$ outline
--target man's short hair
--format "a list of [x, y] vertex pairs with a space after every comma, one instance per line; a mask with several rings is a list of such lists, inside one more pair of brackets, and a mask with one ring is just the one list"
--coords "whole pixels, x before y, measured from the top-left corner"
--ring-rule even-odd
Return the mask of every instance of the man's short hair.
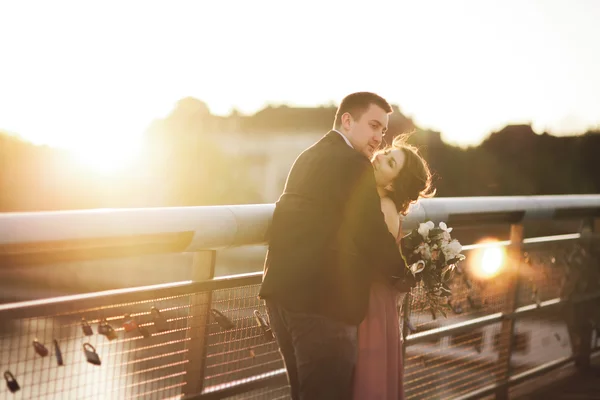
[[341, 121], [342, 115], [348, 112], [354, 119], [358, 120], [367, 110], [373, 104], [382, 108], [385, 112], [389, 114], [393, 112], [392, 108], [386, 100], [377, 94], [369, 92], [356, 92], [345, 97], [340, 104], [337, 110], [334, 122], [334, 129], [339, 129], [341, 126]]

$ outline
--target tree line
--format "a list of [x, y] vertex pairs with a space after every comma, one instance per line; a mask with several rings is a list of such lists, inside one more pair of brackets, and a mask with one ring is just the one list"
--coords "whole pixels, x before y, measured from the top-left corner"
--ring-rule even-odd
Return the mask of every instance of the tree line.
[[[227, 135], [227, 131], [240, 130], [250, 135], [292, 133], [301, 129], [327, 133], [336, 110], [334, 106], [309, 109], [282, 107], [268, 107], [252, 116], [241, 116], [235, 113], [227, 117], [218, 117], [210, 114], [207, 107], [198, 100], [189, 98], [182, 100], [168, 117], [151, 124], [145, 137], [141, 159], [133, 166], [114, 175], [101, 175], [83, 167], [65, 150], [32, 144], [16, 136], [0, 132], [0, 212], [59, 210], [116, 207], [150, 207], [257, 203], [261, 201], [259, 190], [249, 178], [244, 161], [227, 155], [213, 137], [206, 136], [205, 131], [221, 131], [220, 135]], [[419, 147], [434, 171], [438, 197], [535, 195], [600, 193], [600, 165], [595, 159], [600, 152], [600, 131], [590, 131], [582, 135], [558, 137], [547, 134], [536, 134], [529, 125], [510, 125], [490, 135], [478, 146], [466, 148], [451, 146], [443, 141], [439, 133], [419, 129], [396, 108], [390, 123], [390, 131], [397, 133], [414, 130], [409, 141]]]

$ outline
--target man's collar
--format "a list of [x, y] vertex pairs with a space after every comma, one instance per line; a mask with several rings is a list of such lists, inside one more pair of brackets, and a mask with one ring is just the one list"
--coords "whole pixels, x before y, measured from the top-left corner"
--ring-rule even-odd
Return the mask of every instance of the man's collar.
[[339, 131], [335, 129], [332, 130], [337, 133], [342, 137], [349, 147], [354, 148], [348, 139], [344, 134]]

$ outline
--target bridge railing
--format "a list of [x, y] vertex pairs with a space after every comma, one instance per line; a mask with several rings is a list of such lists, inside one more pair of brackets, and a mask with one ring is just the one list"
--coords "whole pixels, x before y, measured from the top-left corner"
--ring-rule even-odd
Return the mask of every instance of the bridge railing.
[[[0, 305], [0, 369], [9, 372], [21, 389], [12, 395], [8, 386], [0, 393], [0, 398], [153, 398], [286, 398], [288, 390], [283, 365], [274, 341], [255, 316], [267, 315], [256, 295], [261, 282], [261, 272], [214, 278], [215, 266], [219, 252], [226, 248], [266, 243], [273, 205], [233, 206], [0, 214], [0, 269], [51, 267], [60, 275], [60, 264], [88, 260], [105, 260], [155, 254], [193, 252], [192, 280], [9, 303]], [[461, 240], [485, 233], [500, 240], [490, 244], [466, 245], [467, 264], [453, 283], [452, 311], [445, 317], [432, 315], [424, 307], [422, 290], [416, 288], [404, 301], [405, 390], [408, 398], [475, 398], [493, 395], [502, 398], [543, 373], [574, 362], [583, 369], [597, 348], [598, 270], [598, 218], [600, 214], [600, 195], [564, 196], [428, 199], [412, 209], [403, 227], [409, 230], [424, 220], [444, 221], [455, 228], [454, 236]], [[473, 275], [486, 248], [506, 249], [504, 267], [492, 280]], [[554, 230], [541, 236], [539, 226], [551, 223]], [[90, 343], [101, 362], [98, 366], [91, 348]], [[58, 352], [64, 365], [58, 365]]]

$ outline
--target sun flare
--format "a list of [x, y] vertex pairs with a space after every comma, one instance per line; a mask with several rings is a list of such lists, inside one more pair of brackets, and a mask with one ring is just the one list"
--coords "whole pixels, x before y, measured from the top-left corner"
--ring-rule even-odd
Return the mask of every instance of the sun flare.
[[496, 240], [487, 239], [478, 244], [479, 248], [475, 249], [475, 257], [472, 258], [473, 264], [471, 265], [471, 269], [475, 276], [481, 279], [490, 279], [496, 277], [501, 271], [504, 266], [506, 257], [505, 253], [506, 251], [505, 247], [499, 243], [495, 245]]
[[490, 247], [483, 250], [483, 254], [481, 260], [481, 272], [486, 276], [490, 277], [496, 275], [499, 271], [502, 266], [504, 259], [504, 255], [503, 250], [499, 247]]
[[119, 142], [118, 144], [108, 143], [90, 145], [74, 146], [68, 149], [78, 164], [96, 173], [103, 175], [111, 175], [116, 174], [130, 167], [135, 162], [139, 155], [139, 147], [133, 144], [126, 144]]

